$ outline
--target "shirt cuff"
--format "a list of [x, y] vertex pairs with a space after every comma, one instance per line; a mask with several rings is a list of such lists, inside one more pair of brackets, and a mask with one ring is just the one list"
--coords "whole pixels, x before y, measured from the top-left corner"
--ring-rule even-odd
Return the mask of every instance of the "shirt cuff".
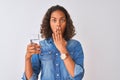
[[[33, 73], [30, 79], [31, 80], [37, 80], [38, 78], [36, 74], [34, 73]], [[22, 79], [23, 80], [27, 80], [25, 73], [24, 72]]]
[[84, 72], [84, 71], [83, 67], [79, 66], [81, 65], [75, 64], [74, 75], [74, 76], [73, 78], [70, 74], [70, 77], [72, 80], [78, 76], [79, 78], [79, 76], [83, 76]]

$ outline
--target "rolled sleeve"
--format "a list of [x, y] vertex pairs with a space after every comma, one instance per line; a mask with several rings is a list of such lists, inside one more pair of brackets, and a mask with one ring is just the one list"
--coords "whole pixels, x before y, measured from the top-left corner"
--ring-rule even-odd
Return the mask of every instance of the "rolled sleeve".
[[[40, 69], [41, 65], [39, 59], [39, 55], [37, 54], [33, 54], [35, 55], [32, 55], [31, 61], [33, 72], [32, 76], [31, 76], [30, 80], [38, 80], [38, 76], [40, 72]], [[24, 71], [22, 78], [22, 80], [27, 80], [26, 77], [25, 73]]]
[[70, 74], [70, 79], [73, 80], [81, 80], [84, 74], [84, 69], [79, 65], [75, 64], [74, 75], [74, 76], [73, 78]]
[[[31, 80], [37, 80], [38, 78], [36, 74], [34, 73], [33, 73], [30, 79]], [[22, 79], [23, 80], [27, 80], [25, 73], [24, 72]]]
[[79, 75], [84, 73], [84, 69], [79, 65], [75, 64], [74, 74], [74, 78], [75, 77]]
[[73, 60], [75, 63], [74, 73], [74, 77], [73, 78], [70, 74], [70, 79], [73, 80], [82, 80], [82, 79], [84, 75], [84, 56], [82, 47], [80, 43], [80, 42], [75, 41], [77, 42], [73, 43], [77, 46], [74, 47], [74, 55]]

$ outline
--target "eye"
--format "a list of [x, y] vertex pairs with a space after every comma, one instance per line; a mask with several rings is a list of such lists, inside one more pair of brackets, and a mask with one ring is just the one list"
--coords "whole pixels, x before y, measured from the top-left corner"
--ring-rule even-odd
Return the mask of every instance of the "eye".
[[67, 20], [63, 18], [63, 19], [60, 20], [61, 23], [65, 22]]
[[57, 20], [55, 19], [50, 19], [52, 20], [50, 21], [55, 23]]

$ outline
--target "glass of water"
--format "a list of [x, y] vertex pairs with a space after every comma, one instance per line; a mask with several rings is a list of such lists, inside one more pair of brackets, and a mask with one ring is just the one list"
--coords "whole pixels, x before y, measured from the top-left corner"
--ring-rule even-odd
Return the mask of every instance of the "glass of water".
[[31, 34], [30, 37], [30, 42], [31, 44], [34, 43], [38, 43], [36, 44], [40, 45], [39, 41], [40, 43], [40, 34]]

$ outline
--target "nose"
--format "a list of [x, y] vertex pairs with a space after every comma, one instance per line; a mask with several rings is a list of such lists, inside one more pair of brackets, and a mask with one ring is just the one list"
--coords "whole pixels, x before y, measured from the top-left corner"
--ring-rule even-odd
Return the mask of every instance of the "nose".
[[61, 24], [59, 20], [57, 21], [57, 25], [59, 28]]

